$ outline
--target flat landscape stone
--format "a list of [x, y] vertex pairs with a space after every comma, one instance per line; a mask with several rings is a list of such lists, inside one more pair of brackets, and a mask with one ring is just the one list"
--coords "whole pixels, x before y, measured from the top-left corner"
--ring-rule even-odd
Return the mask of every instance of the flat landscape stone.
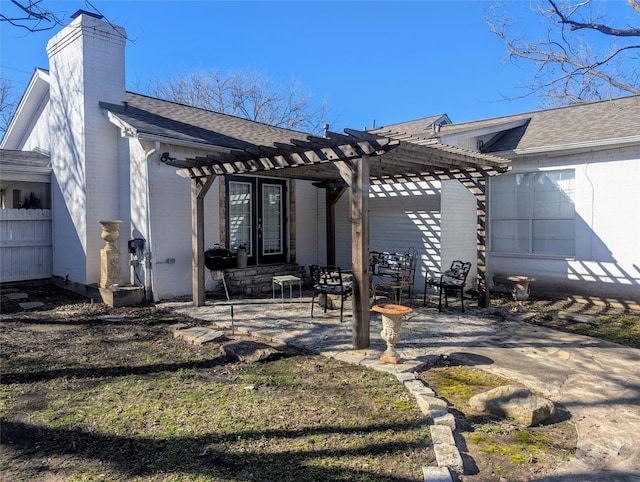
[[443, 400], [436, 397], [420, 394], [416, 394], [415, 397], [419, 407], [422, 411], [422, 412], [426, 414], [433, 410], [448, 410], [448, 404]]
[[14, 301], [26, 300], [30, 297], [25, 293], [20, 292], [16, 292], [14, 293], [7, 293], [2, 295], [8, 299]]
[[455, 445], [449, 444], [434, 444], [434, 450], [438, 466], [443, 467], [447, 467], [457, 472], [463, 472], [463, 462], [459, 451]]
[[456, 426], [456, 423], [454, 415], [448, 412], [436, 416], [432, 416], [432, 420], [434, 425], [441, 425], [449, 427], [451, 430], [455, 430]]
[[449, 427], [441, 425], [435, 425], [430, 427], [431, 437], [434, 444], [441, 444], [443, 443], [448, 444], [455, 445], [455, 441], [453, 436], [452, 429]]
[[487, 412], [501, 417], [505, 417], [513, 420], [519, 424], [525, 426], [535, 426], [552, 416], [555, 412], [555, 405], [550, 400], [534, 395], [529, 389], [516, 385], [505, 385], [471, 397], [468, 404], [474, 409], [483, 412]]
[[226, 344], [222, 346], [222, 351], [227, 355], [234, 356], [243, 362], [252, 363], [267, 359], [271, 356], [278, 353], [278, 351], [269, 345], [263, 343], [250, 341], [240, 341]]
[[225, 336], [224, 332], [214, 330], [204, 327], [194, 327], [190, 328], [180, 329], [174, 331], [174, 338], [180, 338], [195, 345], [200, 345], [218, 340]]
[[422, 467], [425, 482], [452, 482], [451, 475], [447, 467]]
[[22, 302], [24, 303], [19, 303], [19, 307], [24, 310], [29, 310], [37, 308], [44, 306], [44, 303], [40, 302]]
[[581, 323], [593, 325], [595, 326], [598, 325], [598, 321], [595, 316], [575, 313], [567, 312], [559, 312], [558, 315], [558, 319], [575, 323]]
[[404, 384], [408, 391], [414, 395], [422, 394], [422, 395], [434, 397], [435, 393], [432, 389], [426, 386], [422, 381], [418, 380], [405, 381]]

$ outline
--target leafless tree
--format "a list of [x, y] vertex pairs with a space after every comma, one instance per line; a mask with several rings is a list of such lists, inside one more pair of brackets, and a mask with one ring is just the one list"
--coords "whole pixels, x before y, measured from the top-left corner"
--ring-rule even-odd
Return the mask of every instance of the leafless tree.
[[565, 0], [547, 0], [537, 2], [537, 14], [546, 27], [545, 36], [529, 40], [534, 33], [529, 32], [520, 37], [516, 32], [520, 26], [517, 20], [505, 17], [503, 6], [494, 6], [486, 17], [491, 29], [506, 45], [509, 59], [516, 64], [522, 61], [535, 65], [535, 73], [530, 82], [522, 86], [524, 94], [514, 96], [521, 97], [533, 94], [541, 96], [543, 105], [558, 105], [610, 98], [627, 94], [640, 94], [640, 28], [634, 27], [640, 19], [640, 0], [625, 0], [629, 7], [627, 24], [613, 27], [614, 20], [600, 13], [600, 9], [605, 3], [592, 0], [573, 1]]
[[182, 73], [160, 77], [148, 82], [144, 90], [150, 95], [167, 100], [232, 115], [275, 126], [318, 134], [326, 122], [328, 110], [325, 101], [315, 105], [311, 95], [306, 92], [297, 80], [293, 79], [286, 85], [279, 84], [259, 73], [250, 70], [225, 73], [218, 71], [207, 71], [200, 70], [189, 73]]
[[4, 7], [5, 13], [0, 13], [0, 21], [9, 23], [17, 27], [23, 28], [31, 32], [34, 32], [53, 29], [58, 25], [63, 25], [63, 19], [60, 13], [48, 10], [43, 6], [43, 0], [30, 0], [26, 1], [10, 0], [13, 5], [13, 10], [8, 5]]
[[12, 82], [5, 78], [0, 77], [0, 139], [3, 137], [9, 125], [16, 107], [17, 99], [16, 95], [14, 91]]
[[[52, 0], [47, 1], [43, 0], [10, 0], [10, 3], [4, 2], [3, 11], [0, 15], [0, 22], [5, 22], [29, 32], [37, 32], [51, 30], [59, 26], [64, 26], [66, 23], [66, 11], [55, 11], [47, 9], [46, 6], [52, 6], [57, 4]], [[90, 0], [85, 0], [77, 3], [87, 11], [102, 16], [99, 10], [92, 4]], [[113, 26], [106, 18], [105, 20]]]

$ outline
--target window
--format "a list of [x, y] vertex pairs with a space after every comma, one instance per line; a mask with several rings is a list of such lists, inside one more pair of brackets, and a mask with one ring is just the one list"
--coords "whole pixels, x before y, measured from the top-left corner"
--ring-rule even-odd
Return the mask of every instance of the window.
[[497, 176], [491, 180], [491, 247], [493, 252], [546, 254], [572, 256], [575, 248], [575, 212], [574, 201], [575, 177], [574, 170], [562, 170]]

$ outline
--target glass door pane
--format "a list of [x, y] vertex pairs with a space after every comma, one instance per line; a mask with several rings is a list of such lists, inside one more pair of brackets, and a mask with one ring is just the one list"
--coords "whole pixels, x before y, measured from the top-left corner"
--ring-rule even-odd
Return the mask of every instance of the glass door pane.
[[229, 181], [229, 249], [235, 251], [239, 245], [244, 245], [247, 249], [248, 256], [253, 256], [252, 223], [252, 184], [248, 182]]
[[283, 244], [283, 197], [282, 193], [283, 189], [281, 185], [277, 185], [264, 183], [262, 186], [262, 255], [277, 255], [284, 253]]

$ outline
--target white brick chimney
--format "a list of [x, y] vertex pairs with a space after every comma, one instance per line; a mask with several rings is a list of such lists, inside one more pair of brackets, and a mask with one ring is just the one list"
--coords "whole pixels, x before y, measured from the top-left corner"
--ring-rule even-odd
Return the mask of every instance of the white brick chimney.
[[[47, 43], [50, 69], [50, 122], [51, 160], [53, 172], [52, 193], [55, 220], [53, 238], [53, 275], [65, 278], [70, 282], [86, 285], [99, 282], [100, 262], [99, 253], [104, 244], [101, 238], [99, 220], [121, 219], [118, 156], [119, 135], [116, 128], [107, 121], [98, 102], [121, 103], [125, 101], [125, 68], [124, 53], [126, 34], [123, 28], [114, 26], [92, 13], [80, 11], [72, 16], [74, 20]], [[122, 238], [117, 245], [122, 249]], [[124, 244], [127, 235], [123, 232]], [[64, 250], [55, 248], [64, 245]]]

